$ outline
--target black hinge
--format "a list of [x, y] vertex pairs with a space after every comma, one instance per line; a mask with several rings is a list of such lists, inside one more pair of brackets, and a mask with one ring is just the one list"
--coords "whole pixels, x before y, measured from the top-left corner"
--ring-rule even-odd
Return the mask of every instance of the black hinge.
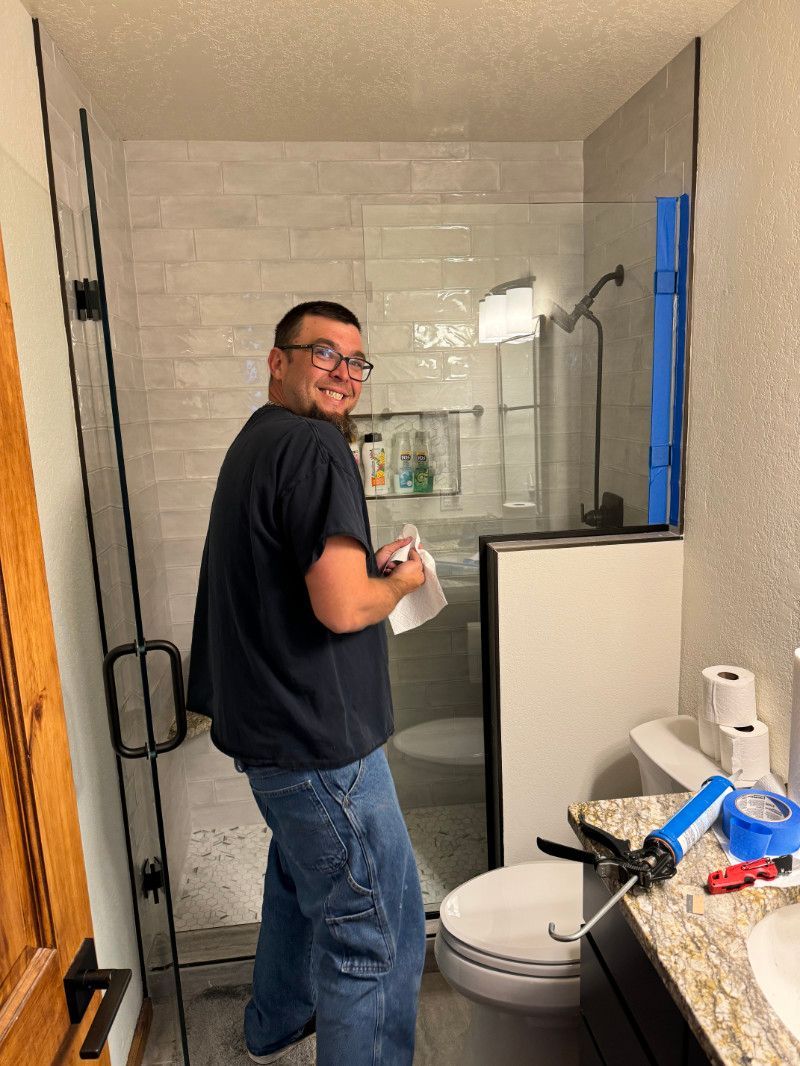
[[151, 860], [147, 859], [143, 862], [142, 871], [142, 889], [144, 897], [148, 898], [152, 890], [154, 897], [154, 903], [158, 904], [159, 900], [158, 894], [159, 890], [163, 890], [164, 884], [163, 872], [160, 859], [157, 857]]
[[97, 280], [90, 280], [85, 278], [81, 281], [75, 279], [74, 284], [78, 318], [83, 321], [89, 319], [97, 321], [101, 319], [99, 284]]

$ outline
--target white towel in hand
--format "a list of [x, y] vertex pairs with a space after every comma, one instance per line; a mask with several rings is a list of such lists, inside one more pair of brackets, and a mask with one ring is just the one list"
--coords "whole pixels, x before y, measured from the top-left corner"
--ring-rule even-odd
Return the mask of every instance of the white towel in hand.
[[447, 604], [447, 602], [436, 574], [436, 565], [434, 559], [427, 550], [419, 548], [420, 538], [416, 525], [405, 524], [400, 537], [413, 537], [413, 542], [397, 550], [391, 557], [391, 561], [402, 562], [407, 560], [412, 546], [418, 551], [424, 568], [425, 583], [402, 598], [389, 616], [392, 631], [396, 635], [415, 628], [434, 618]]

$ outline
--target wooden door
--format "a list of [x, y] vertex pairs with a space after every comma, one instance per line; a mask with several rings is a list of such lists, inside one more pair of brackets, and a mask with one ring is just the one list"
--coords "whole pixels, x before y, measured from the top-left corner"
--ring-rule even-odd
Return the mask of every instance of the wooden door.
[[[98, 1006], [98, 992], [80, 1024], [71, 1025], [62, 980], [84, 939], [93, 937], [85, 872], [56, 655], [3, 251], [0, 237], [0, 582], [0, 1066], [42, 1066], [78, 1063], [81, 1044]], [[109, 1064], [107, 1047], [98, 1061]]]

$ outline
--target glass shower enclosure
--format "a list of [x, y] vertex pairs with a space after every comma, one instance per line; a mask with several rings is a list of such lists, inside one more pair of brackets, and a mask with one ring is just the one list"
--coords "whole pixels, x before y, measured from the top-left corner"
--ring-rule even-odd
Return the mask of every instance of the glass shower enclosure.
[[[412, 523], [435, 560], [448, 605], [426, 626], [388, 638], [396, 726], [387, 752], [417, 859], [427, 911], [433, 918], [446, 892], [492, 866], [494, 851], [483, 692], [478, 548], [480, 536], [578, 528], [590, 505], [596, 463], [602, 488], [624, 499], [624, 525], [651, 522], [654, 285], [657, 204], [500, 203], [490, 197], [441, 197], [437, 203], [374, 203], [363, 205], [363, 285], [353, 293], [375, 369], [355, 416], [359, 435], [380, 434], [389, 467], [385, 494], [366, 491], [374, 543], [386, 543]], [[134, 337], [118, 305], [109, 312], [103, 253], [118, 272], [114, 206], [94, 193], [89, 128], [83, 121], [87, 195], [81, 207], [59, 203], [67, 289], [73, 315], [73, 344], [101, 622], [104, 628], [111, 733], [118, 756], [145, 984], [175, 1063], [189, 1063], [192, 1033], [186, 1029], [182, 980], [196, 966], [253, 956], [268, 833], [226, 758], [211, 747], [206, 721], [183, 706], [181, 663], [166, 591], [170, 554], [195, 551], [186, 540], [164, 538], [153, 471], [161, 429], [150, 418], [148, 389]], [[479, 305], [489, 293], [515, 280], [529, 280], [533, 289], [530, 328], [489, 342], [480, 340]], [[567, 333], [551, 318], [554, 303], [571, 309], [599, 276], [621, 262], [625, 267], [624, 285], [605, 288], [592, 309], [605, 328], [605, 365], [600, 396], [595, 331], [582, 319]], [[405, 439], [427, 454], [427, 475], [416, 491], [401, 491], [399, 450]], [[243, 329], [237, 339], [253, 364], [266, 357], [266, 341]], [[193, 570], [186, 564], [178, 594], [193, 599]], [[667, 403], [676, 395], [675, 375], [670, 374]], [[599, 453], [595, 446], [598, 410], [602, 417]], [[94, 294], [83, 279], [99, 279]]]

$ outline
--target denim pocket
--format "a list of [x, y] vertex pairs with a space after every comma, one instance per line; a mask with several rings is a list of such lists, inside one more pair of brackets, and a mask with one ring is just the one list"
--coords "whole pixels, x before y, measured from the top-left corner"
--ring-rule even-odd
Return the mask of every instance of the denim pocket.
[[251, 772], [250, 783], [256, 799], [265, 812], [267, 821], [279, 838], [281, 847], [298, 867], [310, 872], [323, 873], [336, 873], [346, 865], [347, 851], [325, 807], [315, 792], [311, 781], [306, 779], [282, 788], [269, 788], [269, 781]]
[[325, 920], [333, 941], [333, 953], [340, 971], [355, 976], [373, 976], [387, 973], [393, 965], [393, 954], [373, 891], [357, 883], [351, 875], [348, 865], [337, 877], [325, 905]]

